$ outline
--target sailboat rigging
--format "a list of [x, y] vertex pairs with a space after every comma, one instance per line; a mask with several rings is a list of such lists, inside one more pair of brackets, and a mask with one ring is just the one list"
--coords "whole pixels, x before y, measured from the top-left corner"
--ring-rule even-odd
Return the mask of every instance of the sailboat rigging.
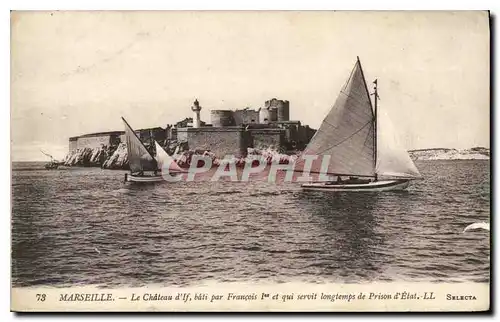
[[[307, 156], [320, 156], [318, 162], [313, 162], [309, 173], [321, 173], [329, 176], [336, 176], [338, 181], [328, 180], [303, 184], [302, 188], [310, 190], [350, 191], [366, 191], [399, 190], [407, 188], [411, 179], [421, 178], [420, 173], [409, 156], [407, 150], [399, 149], [388, 133], [392, 129], [384, 123], [384, 127], [380, 126], [380, 114], [378, 110], [378, 80], [374, 80], [374, 102], [372, 103], [359, 57], [346, 83], [342, 88], [335, 103], [297, 162], [299, 166], [304, 164]], [[343, 180], [346, 175], [349, 179]]]

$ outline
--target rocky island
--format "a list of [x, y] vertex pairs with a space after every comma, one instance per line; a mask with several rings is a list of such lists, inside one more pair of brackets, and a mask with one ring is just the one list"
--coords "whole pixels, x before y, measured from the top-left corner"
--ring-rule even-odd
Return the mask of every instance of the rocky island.
[[[304, 149], [316, 131], [307, 125], [302, 125], [300, 121], [290, 120], [290, 106], [289, 101], [274, 98], [265, 102], [264, 106], [255, 111], [249, 108], [233, 110], [210, 110], [210, 125], [200, 119], [201, 104], [196, 99], [191, 108], [193, 116], [180, 121], [173, 125], [167, 124], [165, 128], [160, 127], [136, 130], [136, 134], [154, 156], [156, 140], [168, 153], [176, 158], [180, 166], [189, 166], [192, 154], [203, 154], [212, 156], [215, 163], [229, 155], [237, 159], [244, 160], [248, 154], [261, 155], [270, 160], [278, 158], [284, 162], [288, 162], [291, 156], [295, 155]], [[69, 152], [62, 163], [67, 166], [100, 167], [108, 169], [128, 169], [128, 158], [123, 130], [87, 134], [69, 138]]]

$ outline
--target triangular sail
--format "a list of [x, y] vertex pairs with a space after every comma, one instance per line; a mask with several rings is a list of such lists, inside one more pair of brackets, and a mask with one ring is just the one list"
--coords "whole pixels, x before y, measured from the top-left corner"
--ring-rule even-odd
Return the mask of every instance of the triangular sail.
[[[327, 173], [331, 174], [365, 176], [375, 176], [374, 133], [374, 116], [369, 95], [359, 59], [355, 65], [348, 80], [342, 89], [334, 105], [304, 151], [303, 155], [319, 155], [318, 159], [312, 165], [311, 172], [324, 172], [326, 163], [322, 168], [322, 162], [329, 161]], [[301, 164], [305, 160], [300, 157], [296, 164], [296, 169], [300, 171]]]
[[410, 157], [407, 151], [397, 135], [397, 132], [387, 113], [379, 110], [377, 118], [378, 129], [377, 154], [378, 155], [377, 160], [376, 171], [379, 176], [386, 177], [409, 178], [421, 178], [419, 171]]
[[180, 167], [174, 159], [174, 158], [169, 155], [160, 145], [157, 141], [155, 141], [156, 151], [156, 157], [158, 164], [159, 168], [163, 171], [176, 172], [184, 172], [185, 170]]
[[133, 130], [123, 117], [122, 119], [125, 126], [125, 134], [128, 154], [129, 166], [132, 173], [136, 172], [147, 171], [154, 171], [158, 170], [158, 166], [156, 161], [154, 158], [139, 139]]

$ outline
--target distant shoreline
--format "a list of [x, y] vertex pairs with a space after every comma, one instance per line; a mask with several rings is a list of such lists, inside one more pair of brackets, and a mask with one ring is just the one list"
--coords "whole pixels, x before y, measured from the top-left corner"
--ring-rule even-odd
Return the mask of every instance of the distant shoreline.
[[414, 152], [427, 151], [446, 150], [473, 150], [471, 151], [480, 150], [487, 150], [489, 151], [491, 149], [484, 147], [480, 147], [462, 148], [445, 148], [440, 147], [436, 148], [431, 148], [413, 149], [407, 151], [410, 152]]

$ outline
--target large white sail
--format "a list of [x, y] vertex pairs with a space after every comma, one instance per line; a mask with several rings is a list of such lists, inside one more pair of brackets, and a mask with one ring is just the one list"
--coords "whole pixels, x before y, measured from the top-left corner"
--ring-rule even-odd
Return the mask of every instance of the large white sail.
[[156, 151], [156, 157], [158, 164], [159, 168], [163, 171], [176, 172], [184, 172], [185, 170], [180, 167], [174, 159], [173, 157], [172, 157], [159, 145], [157, 141], [155, 141]]
[[[374, 133], [374, 116], [369, 95], [359, 59], [358, 59], [347, 82], [343, 87], [333, 107], [323, 121], [320, 127], [304, 151], [303, 156], [310, 155], [319, 155], [318, 160], [313, 162], [311, 172], [324, 172], [326, 167], [322, 167], [322, 162], [329, 161], [327, 174], [366, 176], [375, 176]], [[297, 161], [295, 169], [300, 171], [305, 162], [304, 156]]]
[[411, 178], [421, 178], [421, 175], [398, 136], [394, 125], [385, 111], [379, 109], [377, 114], [377, 160], [376, 171], [379, 176], [384, 177]]
[[158, 168], [156, 160], [152, 157], [150, 153], [136, 135], [133, 130], [127, 122], [122, 117], [125, 127], [125, 133], [127, 148], [129, 164], [130, 169], [132, 173], [136, 172], [145, 171], [156, 171]]

